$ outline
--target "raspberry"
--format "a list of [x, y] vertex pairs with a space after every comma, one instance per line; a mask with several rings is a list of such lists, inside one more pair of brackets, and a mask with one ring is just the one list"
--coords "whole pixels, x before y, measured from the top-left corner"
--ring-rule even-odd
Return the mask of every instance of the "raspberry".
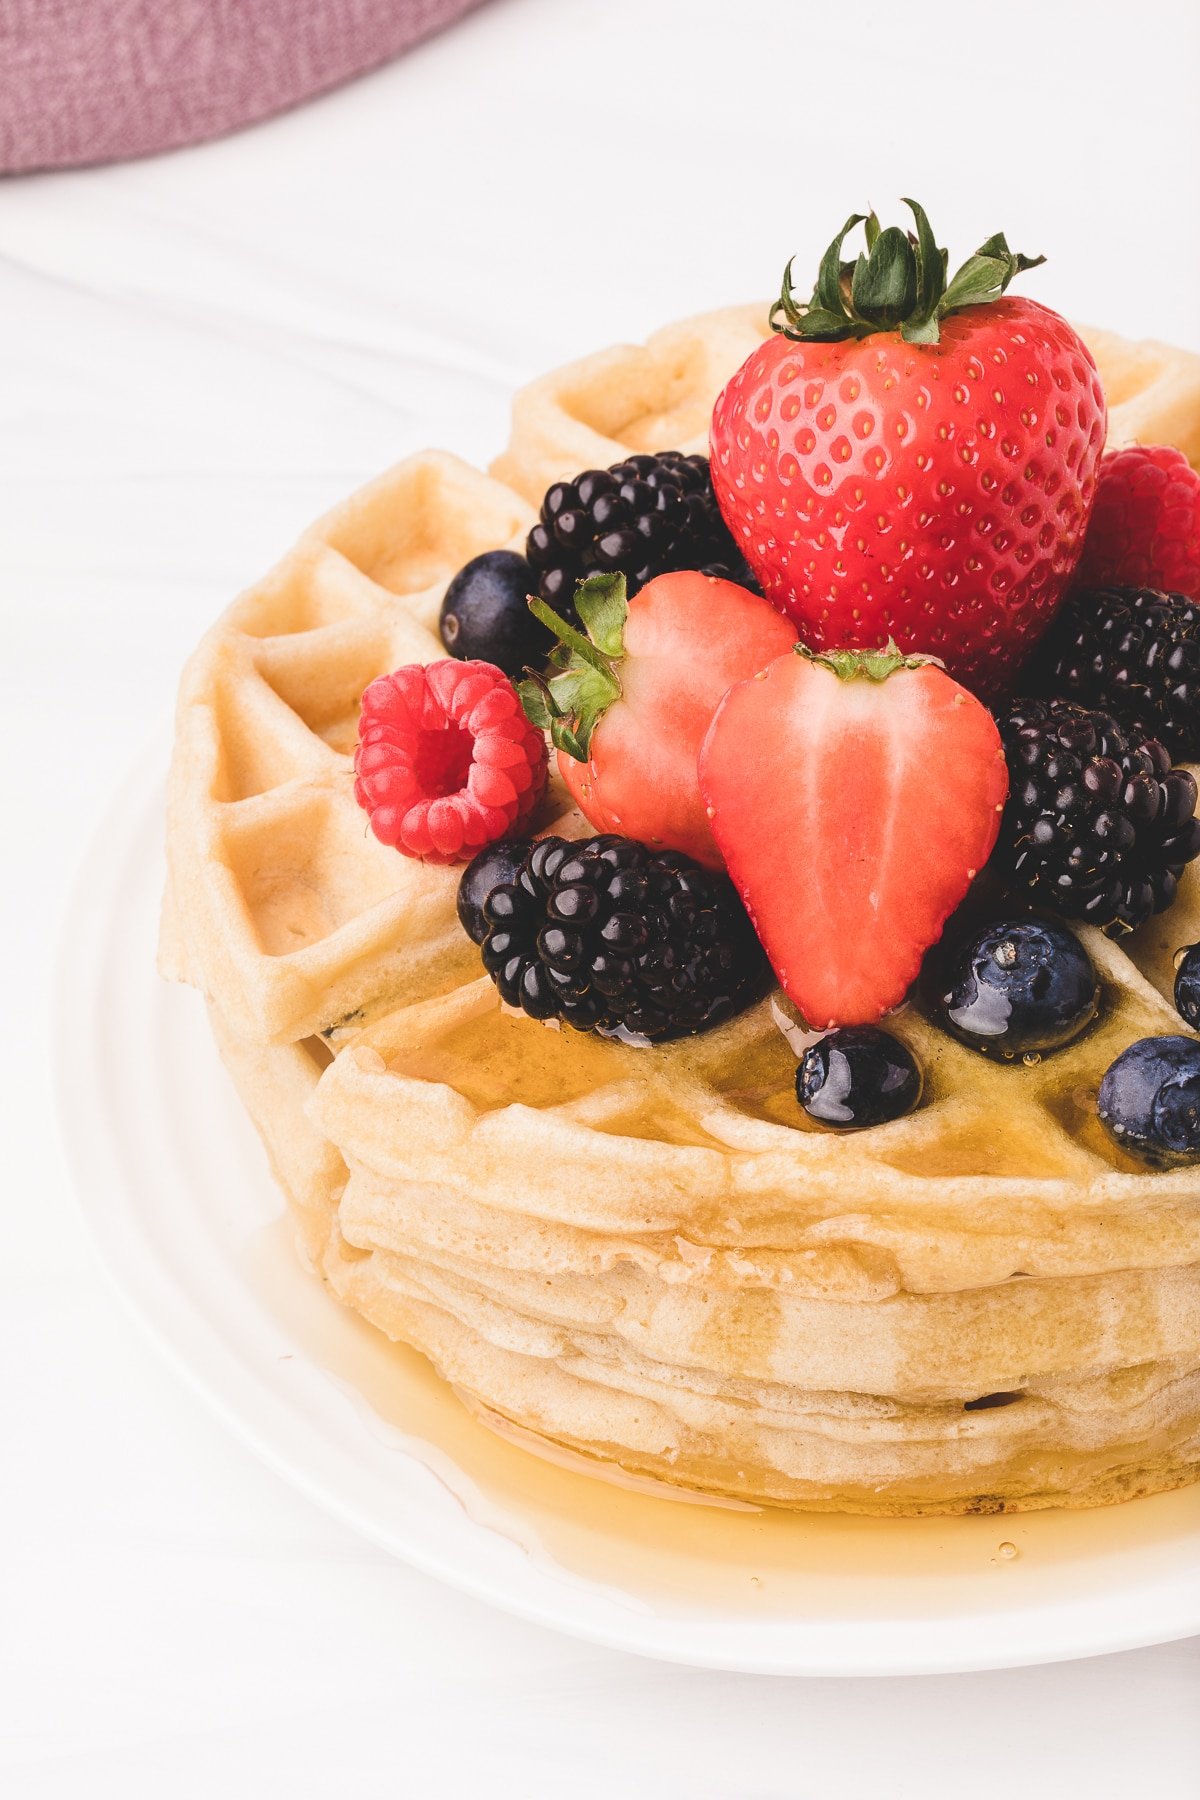
[[1106, 455], [1101, 461], [1095, 503], [1077, 576], [1077, 584], [1155, 588], [1200, 601], [1200, 477], [1179, 449], [1164, 446], [1136, 446]]
[[547, 784], [547, 751], [544, 737], [526, 720], [516, 690], [501, 670], [487, 662], [446, 659], [427, 665], [407, 665], [372, 682], [363, 695], [355, 764], [355, 795], [377, 838], [405, 854], [436, 865], [467, 861], [528, 817]]

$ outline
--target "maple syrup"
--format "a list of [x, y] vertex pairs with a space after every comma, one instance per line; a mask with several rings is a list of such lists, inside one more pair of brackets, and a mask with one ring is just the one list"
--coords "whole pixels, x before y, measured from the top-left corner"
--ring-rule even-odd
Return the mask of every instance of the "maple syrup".
[[1092, 1591], [1116, 1559], [1125, 1578], [1166, 1577], [1194, 1558], [1200, 1523], [1200, 1486], [1089, 1511], [904, 1519], [802, 1513], [707, 1497], [628, 1475], [615, 1466], [546, 1442], [491, 1413], [470, 1410], [419, 1353], [392, 1342], [330, 1296], [295, 1256], [293, 1225], [286, 1214], [254, 1236], [242, 1259], [247, 1282], [280, 1327], [290, 1347], [285, 1368], [302, 1363], [331, 1379], [354, 1406], [368, 1431], [433, 1470], [480, 1528], [498, 1532], [565, 1579], [600, 1585], [661, 1613], [760, 1618], [948, 1616], [980, 1606], [981, 1591], [988, 1607], [1043, 1604]]

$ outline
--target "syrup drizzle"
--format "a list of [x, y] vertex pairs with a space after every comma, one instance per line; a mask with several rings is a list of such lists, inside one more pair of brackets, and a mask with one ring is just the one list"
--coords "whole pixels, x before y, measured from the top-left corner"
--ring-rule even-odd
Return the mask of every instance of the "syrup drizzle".
[[565, 1581], [598, 1585], [663, 1614], [754, 1619], [948, 1616], [984, 1604], [1005, 1609], [1092, 1593], [1115, 1559], [1129, 1578], [1170, 1578], [1198, 1561], [1200, 1486], [1106, 1508], [982, 1517], [895, 1519], [800, 1513], [709, 1499], [627, 1475], [617, 1467], [551, 1444], [487, 1412], [469, 1410], [420, 1354], [389, 1340], [326, 1293], [297, 1259], [293, 1223], [285, 1214], [249, 1239], [241, 1263], [249, 1286], [280, 1327], [289, 1349], [281, 1366], [317, 1370], [344, 1394], [367, 1432], [432, 1470], [479, 1527], [498, 1532]]

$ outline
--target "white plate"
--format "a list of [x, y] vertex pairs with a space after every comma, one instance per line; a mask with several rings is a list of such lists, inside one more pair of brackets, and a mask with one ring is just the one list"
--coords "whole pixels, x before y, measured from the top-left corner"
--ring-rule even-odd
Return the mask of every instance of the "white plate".
[[152, 963], [161, 875], [159, 763], [149, 756], [115, 803], [81, 872], [63, 939], [57, 1006], [62, 1128], [87, 1220], [114, 1279], [171, 1362], [251, 1448], [306, 1495], [402, 1559], [514, 1614], [582, 1638], [663, 1659], [733, 1670], [801, 1674], [900, 1674], [1005, 1667], [1130, 1648], [1200, 1632], [1200, 1487], [1097, 1512], [915, 1522], [825, 1518], [716, 1508], [629, 1492], [535, 1457], [474, 1424], [418, 1357], [394, 1347], [337, 1305], [293, 1256], [282, 1202], [211, 1043], [199, 997], [159, 982]]

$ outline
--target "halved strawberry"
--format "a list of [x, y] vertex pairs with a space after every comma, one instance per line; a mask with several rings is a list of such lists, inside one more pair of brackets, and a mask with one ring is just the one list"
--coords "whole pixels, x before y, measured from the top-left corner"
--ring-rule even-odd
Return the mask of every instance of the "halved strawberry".
[[722, 867], [697, 784], [697, 756], [713, 714], [727, 689], [772, 662], [795, 643], [795, 629], [762, 598], [729, 581], [686, 570], [659, 575], [627, 602], [623, 575], [595, 575], [580, 584], [573, 602], [588, 634], [586, 638], [540, 601], [530, 601], [531, 611], [561, 639], [546, 678], [534, 677], [519, 688], [528, 717], [551, 732], [562, 774], [583, 814], [599, 830], [634, 838], [652, 847], [681, 850], [709, 867]]
[[782, 986], [813, 1029], [871, 1023], [902, 1001], [923, 961], [995, 843], [1009, 784], [998, 728], [984, 706], [929, 659], [902, 656], [892, 645], [887, 651], [834, 651], [817, 656], [802, 647], [731, 690], [717, 710], [702, 747], [698, 771], [714, 835]]

